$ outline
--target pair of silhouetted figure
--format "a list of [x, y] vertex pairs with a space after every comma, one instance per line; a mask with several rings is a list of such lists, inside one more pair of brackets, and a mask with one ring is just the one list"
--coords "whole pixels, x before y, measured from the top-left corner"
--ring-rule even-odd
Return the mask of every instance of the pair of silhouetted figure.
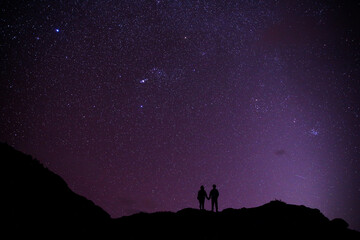
[[211, 208], [213, 212], [215, 207], [217, 213], [218, 211], [218, 202], [217, 200], [219, 195], [219, 191], [216, 189], [216, 185], [214, 183], [213, 188], [210, 192], [209, 196], [207, 196], [207, 194], [204, 188], [204, 186], [201, 186], [199, 192], [198, 190], [198, 194], [197, 198], [199, 201], [200, 206], [200, 210], [204, 210], [205, 208], [204, 209], [205, 198], [209, 200], [211, 199]]

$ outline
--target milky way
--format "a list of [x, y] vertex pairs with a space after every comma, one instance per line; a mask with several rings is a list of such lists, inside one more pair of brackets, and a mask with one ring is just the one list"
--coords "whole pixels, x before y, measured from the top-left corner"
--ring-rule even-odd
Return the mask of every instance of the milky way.
[[350, 227], [360, 230], [360, 98], [360, 46], [359, 27], [360, 5], [355, 2], [338, 3], [321, 1], [135, 1], [44, 1], [26, 1], [22, 4], [6, 1], [1, 2], [1, 19], [0, 140], [34, 156], [51, 170], [63, 177], [74, 191], [90, 199], [110, 213], [113, 218], [144, 211], [176, 211], [186, 207], [199, 207], [195, 195], [202, 184], [208, 192], [215, 182], [220, 192], [219, 209], [258, 206], [275, 199], [320, 209], [328, 218], [341, 217], [350, 223]]

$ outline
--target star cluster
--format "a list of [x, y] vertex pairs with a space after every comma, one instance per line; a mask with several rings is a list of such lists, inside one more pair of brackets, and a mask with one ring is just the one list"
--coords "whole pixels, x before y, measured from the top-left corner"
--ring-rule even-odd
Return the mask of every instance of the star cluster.
[[74, 191], [90, 199], [116, 217], [144, 211], [178, 210], [185, 207], [197, 207], [196, 192], [202, 184], [209, 191], [212, 184], [216, 183], [220, 192], [220, 209], [258, 206], [274, 199], [321, 209], [328, 218], [341, 217], [350, 223], [351, 228], [360, 229], [360, 210], [358, 202], [360, 195], [360, 83], [359, 4], [355, 1], [336, 2], [318, 1], [254, 1], [188, 1], [184, 0], [134, 1], [55, 1], [41, 0], [15, 4], [11, 1], [3, 1], [1, 9], [1, 20], [0, 139], [37, 158], [53, 171], [62, 176]]

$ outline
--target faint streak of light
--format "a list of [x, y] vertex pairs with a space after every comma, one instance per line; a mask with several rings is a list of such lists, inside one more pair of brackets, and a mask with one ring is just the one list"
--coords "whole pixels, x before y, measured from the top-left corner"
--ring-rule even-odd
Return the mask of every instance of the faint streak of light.
[[307, 179], [303, 176], [299, 175], [295, 175], [295, 176], [304, 180]]

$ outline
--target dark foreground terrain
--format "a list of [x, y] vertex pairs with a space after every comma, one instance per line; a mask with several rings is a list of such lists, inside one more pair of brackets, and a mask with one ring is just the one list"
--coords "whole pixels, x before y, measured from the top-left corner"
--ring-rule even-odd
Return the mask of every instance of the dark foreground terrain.
[[262, 239], [267, 238], [296, 239], [300, 238], [305, 239], [334, 239], [360, 239], [360, 233], [355, 231], [349, 230], [346, 222], [341, 219], [335, 219], [331, 221], [324, 216], [319, 210], [308, 208], [304, 206], [291, 205], [278, 201], [274, 201], [256, 208], [226, 209], [221, 212], [216, 213], [194, 209], [184, 209], [176, 213], [167, 212], [150, 214], [142, 213], [136, 214], [132, 216], [121, 218], [113, 221], [115, 232], [121, 226], [121, 231], [124, 236], [131, 236], [137, 239], [144, 239], [148, 236], [156, 237], [153, 239]]
[[131, 216], [113, 219], [103, 210], [92, 202], [70, 190], [63, 179], [44, 167], [35, 159], [16, 150], [1, 142], [0, 147], [2, 193], [1, 216], [2, 220], [1, 229], [1, 235], [7, 237], [3, 239], [85, 239], [89, 238], [94, 239], [258, 239], [267, 238], [298, 239], [302, 238], [311, 239], [360, 239], [360, 232], [348, 229], [348, 224], [342, 219], [329, 220], [318, 210], [302, 206], [292, 205], [279, 201], [273, 201], [257, 208], [227, 209], [217, 213], [188, 208], [177, 212], [139, 213]]

